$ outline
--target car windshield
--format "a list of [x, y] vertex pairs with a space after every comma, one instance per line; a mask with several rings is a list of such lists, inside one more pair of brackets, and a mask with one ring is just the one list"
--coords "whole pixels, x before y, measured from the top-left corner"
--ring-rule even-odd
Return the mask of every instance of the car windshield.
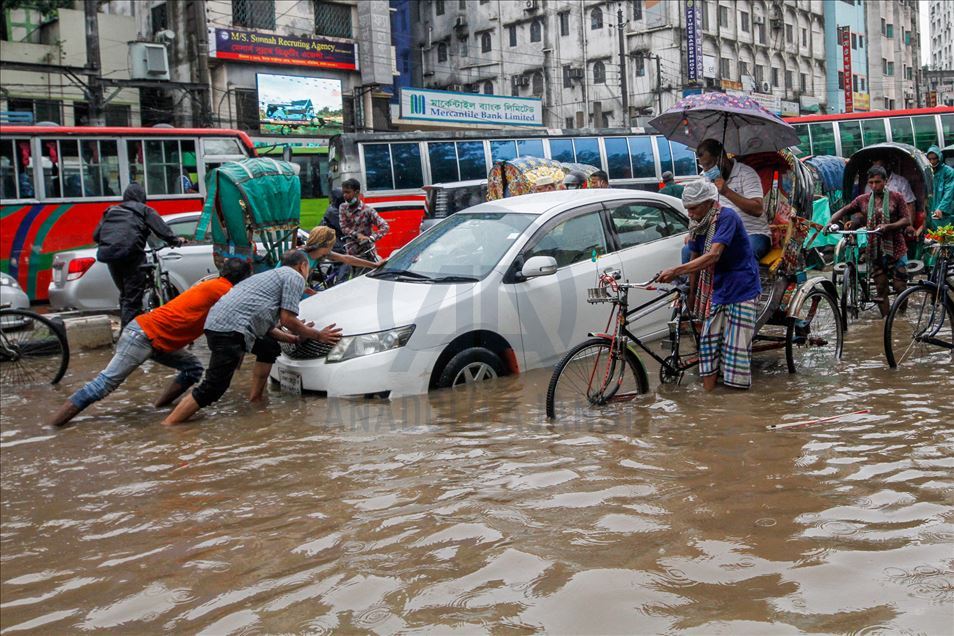
[[453, 215], [417, 238], [391, 257], [385, 266], [368, 275], [377, 278], [387, 278], [426, 283], [477, 281], [486, 276], [536, 217], [532, 215], [500, 212], [468, 213], [464, 212]]

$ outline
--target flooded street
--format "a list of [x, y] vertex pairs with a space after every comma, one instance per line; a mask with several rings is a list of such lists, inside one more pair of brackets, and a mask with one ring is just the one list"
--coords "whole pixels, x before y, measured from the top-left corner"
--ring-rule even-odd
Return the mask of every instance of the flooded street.
[[[282, 395], [273, 387], [267, 408], [245, 403], [250, 377], [246, 364], [227, 396], [194, 425], [165, 429], [149, 403], [170, 373], [152, 364], [61, 432], [44, 429], [42, 420], [107, 362], [107, 352], [77, 354], [63, 386], [2, 394], [2, 488], [0, 632], [48, 634], [106, 629], [128, 633], [410, 632], [585, 633], [951, 633], [954, 608], [954, 375], [950, 364], [889, 371], [883, 359], [880, 322], [872, 318], [852, 326], [841, 366], [825, 377], [787, 374], [783, 364], [760, 363], [753, 391], [704, 394], [694, 375], [681, 387], [661, 387], [608, 417], [549, 423], [543, 415], [548, 370], [507, 378], [473, 391], [443, 391], [404, 401], [348, 402]], [[778, 431], [765, 430], [769, 425], [862, 410], [871, 412], [833, 422]]]

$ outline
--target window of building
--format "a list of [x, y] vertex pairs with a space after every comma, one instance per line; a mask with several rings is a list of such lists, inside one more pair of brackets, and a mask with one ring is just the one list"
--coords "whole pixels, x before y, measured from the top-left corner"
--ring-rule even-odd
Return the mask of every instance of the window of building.
[[866, 83], [866, 79], [864, 77], [860, 77], [860, 88], [862, 92], [865, 92], [867, 89]]
[[750, 28], [750, 18], [748, 12], [742, 11], [740, 14], [740, 30], [744, 32], [749, 32]]
[[886, 59], [882, 57], [882, 73], [885, 75], [889, 74], [887, 72], [888, 63]]
[[530, 42], [539, 42], [542, 40], [542, 36], [543, 24], [541, 19], [536, 19], [531, 22], [530, 27]]
[[801, 31], [802, 47], [807, 47], [808, 45], [808, 31], [806, 28], [802, 28]]
[[859, 92], [859, 77], [856, 75], [852, 75], [852, 90], [855, 92]]
[[748, 75], [748, 67], [746, 62], [740, 60], [738, 63], [738, 69], [740, 80], [744, 76]]
[[168, 15], [168, 7], [166, 2], [163, 2], [152, 7], [150, 11], [152, 30], [154, 34], [169, 28]]
[[789, 70], [786, 70], [784, 75], [785, 79], [785, 88], [789, 90], [793, 89], [793, 71]]
[[794, 43], [794, 30], [792, 24], [785, 24], [786, 42], [788, 43]]
[[721, 28], [727, 28], [729, 23], [728, 16], [728, 7], [724, 6], [719, 6], [717, 13], [718, 26]]
[[765, 26], [764, 22], [756, 24], [756, 28], [757, 38], [759, 43], [764, 45], [766, 42]]
[[858, 47], [860, 48], [864, 48], [864, 36], [862, 35], [858, 35]]
[[489, 81], [485, 81], [483, 85], [483, 93], [487, 95], [494, 95], [494, 87], [493, 82]]
[[510, 25], [508, 28], [508, 43], [510, 47], [515, 47], [517, 44], [517, 29], [515, 25]]
[[447, 61], [448, 55], [448, 48], [446, 43], [440, 42], [437, 47], [437, 59], [438, 63], [442, 63]]
[[569, 12], [564, 12], [559, 14], [560, 36], [569, 36], [569, 19], [570, 15]]
[[591, 11], [591, 30], [597, 30], [603, 28], [603, 15], [602, 11], [598, 6]]
[[895, 66], [893, 61], [888, 61], [887, 64], [886, 75], [890, 76], [894, 76], [894, 70]]
[[885, 30], [885, 36], [888, 38], [893, 38], [894, 36], [894, 25], [892, 24], [887, 24]]
[[570, 116], [565, 118], [565, 127], [566, 129], [570, 129], [574, 128], [574, 117]]
[[232, 21], [234, 25], [250, 28], [257, 28], [275, 30], [275, 5], [274, 0], [232, 0]]
[[62, 102], [55, 100], [36, 100], [30, 99], [10, 98], [8, 101], [8, 109], [13, 112], [25, 112], [32, 113], [33, 117], [33, 123], [46, 122], [52, 122], [58, 124], [62, 124]]
[[351, 5], [339, 4], [322, 0], [315, 0], [314, 6], [315, 20], [315, 34], [337, 37], [348, 38], [353, 38], [352, 15]]
[[857, 49], [858, 45], [857, 34], [853, 33], [851, 33], [851, 48], [853, 49]]
[[435, 0], [435, 11], [436, 15], [441, 16], [439, 15], [444, 15], [445, 11], [445, 0]]
[[760, 91], [761, 84], [765, 81], [764, 71], [764, 67], [760, 65], [754, 65], [754, 78]]
[[637, 77], [644, 77], [646, 73], [645, 56], [641, 53], [637, 53], [634, 59], [635, 63], [635, 69]]
[[803, 93], [807, 91], [808, 78], [806, 73], [800, 73], [799, 78], [799, 90]]
[[881, 31], [882, 35], [886, 35], [886, 22], [885, 18], [881, 18]]
[[731, 60], [727, 58], [720, 58], [720, 78], [730, 80], [731, 78]]
[[257, 91], [253, 89], [234, 89], [237, 119], [237, 125], [240, 130], [258, 132], [260, 117], [257, 95]]
[[838, 71], [838, 83], [837, 85], [839, 90], [844, 90], [844, 86], [845, 76], [843, 71]]
[[701, 14], [701, 21], [703, 30], [709, 30], [709, 22], [708, 3], [703, 2], [698, 8]]
[[593, 84], [605, 84], [605, 64], [601, 61], [596, 61], [593, 65]]
[[773, 67], [771, 71], [771, 76], [772, 80], [771, 82], [773, 87], [778, 88], [779, 86], [779, 69], [774, 67]]
[[481, 40], [481, 51], [484, 53], [489, 53], [492, 49], [492, 40], [490, 32], [486, 32], [481, 34], [480, 38]]
[[538, 97], [542, 96], [544, 91], [544, 80], [543, 73], [539, 71], [535, 71], [532, 76], [532, 94]]
[[459, 39], [459, 55], [462, 57], [466, 57], [469, 55], [468, 48], [469, 43], [469, 39], [466, 35]]
[[633, 20], [643, 20], [643, 4], [642, 0], [633, 0], [632, 4], [633, 16]]
[[571, 65], [564, 65], [562, 68], [562, 73], [563, 87], [568, 88], [572, 87], [572, 80], [570, 75]]

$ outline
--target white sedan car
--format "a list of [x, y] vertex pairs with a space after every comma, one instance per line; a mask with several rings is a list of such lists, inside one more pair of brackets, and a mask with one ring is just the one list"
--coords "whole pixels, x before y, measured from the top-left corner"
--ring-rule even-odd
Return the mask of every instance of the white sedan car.
[[[107, 265], [96, 260], [96, 247], [61, 252], [54, 255], [52, 280], [48, 288], [50, 305], [55, 309], [104, 310], [116, 310], [119, 305], [119, 292], [110, 275]], [[163, 218], [176, 235], [189, 239], [189, 243], [180, 247], [165, 247], [163, 243], [150, 235], [150, 244], [160, 247], [158, 255], [162, 262], [162, 266], [169, 274], [170, 281], [179, 293], [185, 290], [205, 276], [216, 271], [212, 254], [212, 246], [210, 241], [197, 242], [193, 240], [200, 213], [192, 212], [164, 216]]]
[[[286, 385], [338, 396], [386, 395], [396, 397], [551, 365], [592, 331], [605, 330], [609, 307], [586, 303], [586, 290], [597, 285], [597, 271], [618, 270], [630, 281], [647, 280], [663, 269], [678, 264], [689, 221], [679, 200], [655, 193], [629, 190], [600, 189], [533, 194], [480, 204], [447, 218], [392, 255], [386, 265], [369, 274], [321, 293], [301, 303], [301, 317], [322, 326], [335, 322], [345, 334], [334, 348], [311, 341], [287, 349], [273, 368], [273, 377]], [[661, 310], [638, 323], [637, 332], [652, 339], [667, 332], [668, 311]], [[632, 307], [655, 296], [653, 292], [632, 292]]]

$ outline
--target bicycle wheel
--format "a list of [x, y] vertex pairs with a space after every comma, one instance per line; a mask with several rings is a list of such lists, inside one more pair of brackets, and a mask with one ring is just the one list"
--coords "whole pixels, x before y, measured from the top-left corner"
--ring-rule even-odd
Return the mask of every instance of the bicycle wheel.
[[842, 319], [835, 298], [822, 289], [816, 288], [811, 291], [793, 316], [789, 316], [786, 337], [786, 359], [789, 372], [795, 374], [799, 369], [819, 374], [836, 372], [836, 363], [842, 357], [844, 332]]
[[610, 341], [602, 338], [594, 338], [581, 343], [569, 351], [555, 367], [549, 383], [546, 400], [547, 417], [551, 419], [573, 415], [585, 415], [609, 403], [630, 401], [640, 394], [649, 391], [646, 372], [637, 356], [626, 351], [621, 360], [612, 356], [610, 350]]
[[856, 265], [850, 262], [845, 264], [842, 280], [841, 293], [839, 298], [840, 310], [844, 328], [847, 329], [848, 319], [857, 319], [859, 315], [858, 296], [858, 277]]
[[[952, 324], [951, 310], [943, 293], [938, 299], [937, 288], [933, 283], [922, 283], [914, 287], [910, 287], [899, 294], [892, 306], [885, 322], [884, 333], [884, 345], [887, 362], [892, 369], [901, 364], [918, 364], [929, 363], [933, 359], [941, 363], [945, 357], [950, 358], [954, 340]], [[924, 341], [923, 336], [928, 336], [937, 341], [933, 343]]]
[[69, 364], [69, 349], [64, 327], [45, 317], [26, 310], [9, 309], [0, 311], [0, 384], [5, 386], [29, 384], [57, 383], [61, 380]]

